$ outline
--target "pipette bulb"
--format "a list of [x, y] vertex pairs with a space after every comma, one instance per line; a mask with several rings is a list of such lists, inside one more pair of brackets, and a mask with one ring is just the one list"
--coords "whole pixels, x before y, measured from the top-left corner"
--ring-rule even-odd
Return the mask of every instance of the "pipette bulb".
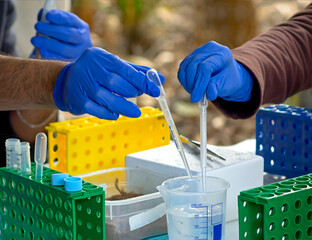
[[38, 164], [43, 164], [45, 162], [46, 158], [47, 139], [47, 138], [46, 134], [42, 133], [38, 133], [36, 136], [35, 145], [35, 162]]

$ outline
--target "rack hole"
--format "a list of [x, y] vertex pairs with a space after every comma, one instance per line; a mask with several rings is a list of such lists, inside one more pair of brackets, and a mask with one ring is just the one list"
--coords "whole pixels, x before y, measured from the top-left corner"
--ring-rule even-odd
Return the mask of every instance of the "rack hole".
[[287, 153], [287, 152], [286, 148], [281, 148], [281, 154], [286, 155]]
[[28, 217], [27, 222], [30, 226], [33, 226], [34, 222], [34, 221], [33, 217]]
[[282, 240], [289, 240], [289, 238], [288, 234], [284, 234], [282, 238]]
[[281, 135], [281, 139], [283, 142], [287, 141], [287, 135], [283, 134]]
[[298, 199], [295, 203], [295, 208], [298, 209], [301, 207], [301, 201], [299, 200]]
[[275, 223], [273, 221], [269, 226], [269, 230], [272, 231], [274, 231], [276, 227]]
[[56, 143], [53, 147], [53, 151], [56, 152], [58, 149], [58, 145]]
[[28, 238], [31, 240], [35, 239], [34, 238], [34, 233], [33, 232], [29, 232], [28, 234]]
[[273, 126], [275, 126], [275, 120], [273, 119], [271, 119], [270, 124]]
[[16, 227], [13, 223], [11, 226], [10, 224], [10, 229], [12, 233], [15, 233], [16, 231]]
[[15, 182], [12, 180], [10, 180], [9, 183], [9, 188], [12, 190], [16, 189], [15, 188]]
[[271, 209], [270, 207], [269, 214], [270, 216], [274, 216], [276, 211], [274, 207], [272, 207]]
[[288, 204], [286, 203], [282, 205], [281, 210], [283, 213], [287, 212], [289, 208]]
[[295, 237], [297, 239], [301, 239], [302, 237], [302, 232], [300, 230], [296, 232]]
[[58, 158], [54, 158], [53, 163], [54, 166], [58, 165], [59, 161]]
[[288, 226], [288, 219], [284, 219], [281, 224], [282, 227], [285, 228]]
[[19, 231], [20, 236], [24, 238], [26, 233], [26, 230], [24, 228], [20, 228]]
[[309, 139], [305, 139], [304, 141], [305, 145], [309, 145]]
[[300, 224], [302, 219], [300, 215], [297, 215], [295, 219], [295, 223], [298, 224]]
[[261, 143], [259, 146], [259, 151], [263, 151], [263, 145]]
[[6, 184], [6, 180], [3, 176], [1, 179], [1, 186], [3, 186], [3, 188]]

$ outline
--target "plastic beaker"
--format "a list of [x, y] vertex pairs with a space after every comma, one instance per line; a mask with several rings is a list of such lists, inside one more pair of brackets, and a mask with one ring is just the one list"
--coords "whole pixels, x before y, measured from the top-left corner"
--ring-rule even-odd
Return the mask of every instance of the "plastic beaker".
[[191, 178], [187, 177], [179, 177], [167, 180], [157, 187], [164, 199], [166, 205], [167, 225], [169, 240], [193, 240], [197, 239], [214, 240], [221, 240], [225, 239], [226, 201], [226, 193], [229, 186], [230, 186], [228, 182], [220, 178], [208, 176], [206, 178], [206, 189], [203, 193], [201, 175]]

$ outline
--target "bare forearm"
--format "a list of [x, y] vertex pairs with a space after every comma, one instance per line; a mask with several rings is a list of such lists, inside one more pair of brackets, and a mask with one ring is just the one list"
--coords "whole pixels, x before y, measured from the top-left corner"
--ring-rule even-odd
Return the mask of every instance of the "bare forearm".
[[57, 119], [57, 110], [43, 109], [37, 109], [35, 110], [25, 110], [11, 111], [10, 116], [10, 120], [11, 126], [18, 138], [22, 140], [27, 142], [34, 143], [36, 134], [40, 132], [45, 132], [45, 126], [51, 122], [55, 122]]
[[0, 67], [1, 71], [0, 76], [0, 110], [32, 109], [45, 108], [49, 108], [51, 109], [56, 108], [52, 95], [55, 82], [58, 75], [61, 70], [67, 63], [63, 62], [16, 58], [4, 56], [0, 56]]

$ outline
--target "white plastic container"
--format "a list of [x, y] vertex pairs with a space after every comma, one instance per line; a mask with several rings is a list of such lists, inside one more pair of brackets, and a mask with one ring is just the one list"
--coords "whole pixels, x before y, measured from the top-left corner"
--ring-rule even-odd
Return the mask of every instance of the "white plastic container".
[[[216, 146], [208, 145], [210, 149], [226, 158], [226, 162], [215, 158], [211, 161], [207, 162], [206, 176], [214, 176], [224, 179], [230, 183], [230, 186], [227, 192], [227, 208], [226, 221], [228, 222], [238, 219], [238, 208], [237, 197], [241, 191], [261, 186], [263, 185], [263, 159], [262, 157], [249, 152], [239, 152], [231, 149], [231, 147], [225, 146]], [[136, 167], [147, 170], [152, 170], [169, 178], [177, 177], [186, 175], [186, 171], [180, 156], [173, 142], [168, 145], [140, 152], [130, 154], [126, 156], [125, 161], [126, 167]], [[200, 159], [186, 151], [185, 153], [191, 172], [193, 176], [200, 175], [201, 173]]]
[[154, 172], [137, 168], [111, 168], [113, 169], [102, 170], [87, 174], [79, 175], [84, 180], [102, 186], [106, 189], [106, 199], [119, 193], [115, 186], [116, 178], [118, 178], [118, 187], [124, 191], [131, 192], [144, 195], [122, 200], [105, 200], [106, 239], [113, 240], [133, 240], [141, 239], [167, 233], [166, 213], [164, 201], [156, 187], [163, 183], [168, 178]]

